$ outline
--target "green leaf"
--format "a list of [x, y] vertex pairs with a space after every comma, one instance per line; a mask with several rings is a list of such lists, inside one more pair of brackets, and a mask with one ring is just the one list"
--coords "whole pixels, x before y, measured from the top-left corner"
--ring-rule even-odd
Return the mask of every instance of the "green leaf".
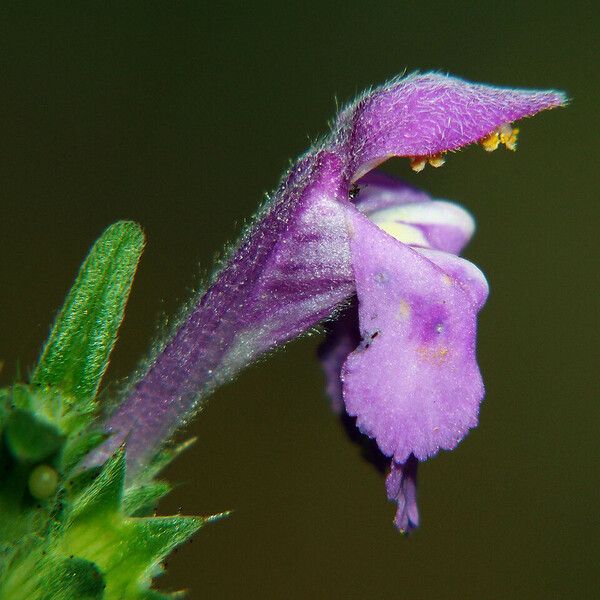
[[108, 227], [92, 248], [81, 268], [60, 312], [57, 317], [31, 382], [41, 386], [56, 386], [79, 402], [89, 402], [94, 398], [109, 361], [109, 357], [115, 342], [139, 259], [144, 246], [144, 234], [136, 223], [124, 221]]
[[2, 388], [0, 391], [0, 434], [2, 433], [4, 426], [5, 421], [9, 413], [10, 401], [10, 391], [6, 388]]
[[16, 384], [9, 389], [4, 402], [7, 407], [8, 415], [16, 411], [30, 414], [31, 418], [54, 428], [65, 438], [76, 438], [79, 432], [89, 425], [93, 418], [93, 403], [85, 404], [74, 404], [71, 397], [67, 396], [56, 387], [48, 387], [40, 388], [36, 386], [21, 384]]

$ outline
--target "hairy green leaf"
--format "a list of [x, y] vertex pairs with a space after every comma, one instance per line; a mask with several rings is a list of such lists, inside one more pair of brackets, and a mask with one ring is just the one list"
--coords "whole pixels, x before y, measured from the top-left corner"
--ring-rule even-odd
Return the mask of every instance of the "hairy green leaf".
[[32, 383], [43, 386], [55, 386], [79, 401], [85, 402], [94, 398], [109, 361], [109, 357], [116, 339], [133, 279], [144, 245], [144, 234], [136, 223], [123, 221], [108, 227], [90, 251], [57, 317], [32, 379]]

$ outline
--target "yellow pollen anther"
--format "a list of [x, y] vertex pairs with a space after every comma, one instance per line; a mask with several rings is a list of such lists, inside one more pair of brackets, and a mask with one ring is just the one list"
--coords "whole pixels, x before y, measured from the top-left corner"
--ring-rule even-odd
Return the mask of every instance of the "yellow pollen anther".
[[499, 135], [501, 143], [505, 144], [506, 148], [513, 151], [516, 150], [517, 139], [519, 131], [519, 128], [514, 128], [506, 123], [499, 128]]
[[428, 162], [432, 167], [437, 168], [441, 167], [445, 163], [445, 159], [443, 155], [441, 154], [436, 154], [438, 155], [433, 155], [428, 158]]
[[491, 152], [497, 149], [500, 144], [504, 144], [506, 148], [513, 151], [516, 150], [517, 142], [517, 137], [519, 132], [519, 128], [514, 128], [509, 124], [503, 124], [496, 130], [492, 132], [480, 140], [481, 144], [486, 151]]
[[498, 148], [500, 141], [499, 135], [497, 131], [494, 131], [480, 140], [480, 142], [486, 152], [493, 152]]
[[508, 150], [515, 151], [517, 146], [517, 139], [519, 131], [519, 128], [514, 128], [509, 124], [503, 124], [497, 129], [480, 140], [481, 144], [486, 151], [491, 152], [497, 149], [500, 144], [504, 144]]
[[410, 157], [410, 166], [412, 170], [416, 172], [420, 172], [424, 169], [427, 162], [427, 157], [419, 156], [415, 157]]

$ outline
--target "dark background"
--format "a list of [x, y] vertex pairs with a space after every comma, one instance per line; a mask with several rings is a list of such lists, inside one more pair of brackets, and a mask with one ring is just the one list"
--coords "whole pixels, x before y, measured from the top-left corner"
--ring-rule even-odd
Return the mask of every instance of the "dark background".
[[480, 320], [479, 357], [488, 390], [479, 426], [455, 452], [442, 454], [422, 467], [420, 482], [421, 529], [407, 540], [392, 528], [393, 505], [386, 502], [382, 477], [365, 461], [329, 411], [315, 354], [319, 335], [299, 340], [219, 391], [190, 428], [200, 441], [169, 470], [168, 477], [181, 484], [160, 509], [164, 512], [208, 513], [235, 508], [232, 518], [204, 530], [170, 560], [163, 587], [191, 587], [190, 598], [315, 598], [498, 599], [596, 598], [600, 596], [598, 345], [598, 141], [598, 26], [589, 3], [503, 2], [230, 4], [195, 2], [158, 3], [4, 2], [0, 8], [0, 294], [2, 379], [5, 384], [32, 365], [51, 321], [90, 244], [107, 224], [126, 217], [142, 223], [149, 239], [111, 370], [112, 378], [124, 377], [144, 352], [163, 314], [174, 313], [222, 245], [233, 237], [292, 158], [304, 150], [335, 112], [335, 98], [342, 100], [405, 69], [441, 69], [474, 80], [504, 85], [565, 89], [573, 99], [572, 106], [521, 123], [520, 151], [488, 154], [475, 147], [450, 157], [445, 168], [413, 175], [404, 159], [385, 167], [441, 197], [458, 200], [476, 214], [479, 230], [466, 254], [487, 272], [493, 292]]

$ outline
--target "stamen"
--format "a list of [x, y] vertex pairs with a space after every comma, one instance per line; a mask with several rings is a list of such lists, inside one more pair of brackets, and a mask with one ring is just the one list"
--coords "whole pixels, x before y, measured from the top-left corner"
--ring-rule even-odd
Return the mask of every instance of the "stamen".
[[427, 157], [419, 156], [415, 157], [410, 157], [410, 166], [412, 170], [416, 172], [420, 172], [424, 169], [427, 162]]
[[508, 150], [516, 151], [517, 137], [519, 132], [519, 128], [513, 128], [510, 124], [506, 124], [499, 127], [499, 132], [500, 142], [504, 144]]
[[425, 167], [428, 162], [432, 167], [437, 168], [441, 167], [445, 162], [444, 153], [439, 153], [439, 154], [424, 156], [415, 156], [409, 158], [410, 162], [411, 169], [416, 172], [421, 172]]
[[509, 124], [503, 124], [496, 130], [481, 139], [480, 142], [483, 147], [486, 151], [491, 152], [497, 149], [500, 143], [504, 144], [508, 150], [516, 151], [517, 141], [517, 137], [519, 132], [519, 128], [514, 128]]
[[[485, 151], [492, 152], [496, 150], [503, 143], [508, 150], [515, 151], [517, 147], [518, 128], [513, 128], [511, 124], [506, 123], [498, 127], [498, 128], [482, 138], [479, 141]], [[409, 157], [410, 165], [411, 169], [416, 172], [421, 172], [425, 167], [428, 162], [432, 167], [438, 168], [445, 164], [445, 160], [444, 153], [439, 153], [434, 155]]]
[[499, 135], [497, 131], [493, 131], [493, 132], [481, 139], [480, 142], [486, 152], [493, 152], [498, 148], [500, 141]]
[[428, 162], [432, 167], [437, 168], [441, 167], [445, 163], [445, 159], [442, 153], [439, 154], [430, 156], [428, 159]]

